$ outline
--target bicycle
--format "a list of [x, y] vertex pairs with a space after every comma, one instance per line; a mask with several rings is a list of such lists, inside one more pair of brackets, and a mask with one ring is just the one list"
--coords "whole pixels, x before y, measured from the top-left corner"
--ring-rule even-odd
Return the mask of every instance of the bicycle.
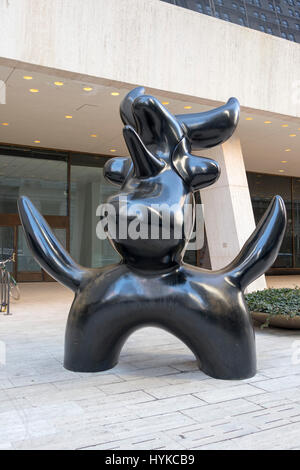
[[13, 277], [8, 270], [6, 265], [11, 262], [15, 262], [15, 253], [13, 253], [12, 257], [0, 262], [0, 269], [1, 273], [0, 277], [1, 285], [0, 283], [1, 302], [0, 306], [1, 308], [1, 312], [7, 315], [11, 314], [10, 313], [10, 296], [15, 300], [20, 300], [20, 291], [16, 281]]

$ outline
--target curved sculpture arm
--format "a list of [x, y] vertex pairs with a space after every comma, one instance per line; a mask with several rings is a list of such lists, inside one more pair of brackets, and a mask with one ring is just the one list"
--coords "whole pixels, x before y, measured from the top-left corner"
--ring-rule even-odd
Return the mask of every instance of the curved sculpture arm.
[[206, 112], [200, 113], [176, 115], [176, 119], [180, 123], [192, 145], [193, 150], [198, 150], [212, 147], [223, 143], [230, 138], [238, 124], [240, 107], [237, 98], [230, 98], [226, 104], [222, 106]]
[[132, 105], [134, 101], [136, 98], [145, 94], [145, 90], [144, 87], [136, 87], [128, 93], [127, 94], [123, 100], [120, 105], [120, 115], [122, 120], [125, 125], [129, 125], [135, 128], [136, 128], [135, 118], [134, 117], [132, 110]]
[[104, 168], [104, 176], [108, 182], [117, 186], [121, 186], [124, 182], [130, 170], [132, 162], [130, 157], [119, 157], [115, 158], [112, 158], [105, 163]]
[[267, 271], [274, 263], [283, 239], [286, 227], [286, 209], [283, 199], [279, 196], [275, 196], [269, 206], [264, 215], [258, 224], [256, 229], [246, 242], [238, 255], [229, 266], [225, 267], [223, 271], [228, 273], [230, 279], [244, 289], [252, 282]]
[[208, 158], [199, 156], [195, 156], [189, 153], [189, 150], [186, 139], [182, 139], [182, 140], [175, 149], [172, 156], [172, 163], [178, 173], [193, 191], [206, 187], [216, 182], [220, 174], [220, 169], [218, 164], [215, 160]]
[[145, 146], [139, 136], [136, 132], [133, 127], [129, 126], [125, 126], [123, 130], [124, 138], [132, 159], [134, 167], [134, 175], [138, 178], [150, 177], [155, 175], [162, 171], [165, 165], [162, 161], [155, 157]]
[[23, 196], [18, 199], [18, 206], [20, 218], [23, 226], [28, 245], [32, 252], [36, 260], [45, 271], [55, 279], [74, 291], [78, 289], [84, 277], [88, 274], [89, 270], [78, 265], [70, 256], [56, 238], [46, 221], [27, 197]]

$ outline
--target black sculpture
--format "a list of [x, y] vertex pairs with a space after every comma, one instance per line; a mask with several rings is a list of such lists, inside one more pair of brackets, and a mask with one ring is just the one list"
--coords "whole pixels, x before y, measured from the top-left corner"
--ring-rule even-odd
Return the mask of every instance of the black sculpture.
[[[239, 105], [237, 99], [231, 98], [226, 105], [205, 113], [172, 116], [154, 97], [145, 95], [142, 86], [130, 92], [122, 102], [120, 112], [124, 125], [124, 137], [131, 157], [110, 159], [106, 165], [105, 173], [108, 180], [121, 187], [120, 192], [109, 199], [117, 214], [117, 227], [124, 220], [118, 204], [121, 196], [126, 196], [129, 215], [131, 205], [138, 203], [147, 209], [141, 224], [148, 230], [154, 204], [167, 203], [170, 208], [171, 229], [169, 238], [165, 239], [160, 235], [158, 239], [122, 239], [118, 236], [111, 242], [123, 258], [119, 264], [97, 269], [88, 269], [77, 265], [56, 239], [48, 225], [27, 197], [20, 197], [19, 212], [29, 246], [41, 267], [57, 280], [76, 292], [70, 312], [66, 330], [64, 366], [71, 371], [89, 372], [109, 369], [117, 364], [122, 347], [130, 334], [140, 327], [152, 325], [166, 329], [182, 340], [194, 353], [201, 369], [210, 376], [222, 379], [241, 379], [253, 376], [256, 371], [255, 342], [253, 328], [243, 294], [244, 289], [272, 265], [277, 255], [285, 231], [286, 217], [284, 204], [280, 196], [275, 197], [256, 229], [232, 263], [219, 271], [203, 270], [183, 263], [182, 259], [194, 222], [193, 213], [186, 219], [183, 231], [182, 214], [187, 204], [194, 204], [193, 192], [214, 183], [219, 175], [219, 166], [214, 160], [191, 155], [191, 148], [202, 149], [221, 144], [231, 136], [238, 123]], [[180, 240], [174, 236], [177, 230], [183, 234]], [[170, 207], [175, 203], [179, 204], [175, 211]], [[130, 215], [124, 222], [129, 223]]]

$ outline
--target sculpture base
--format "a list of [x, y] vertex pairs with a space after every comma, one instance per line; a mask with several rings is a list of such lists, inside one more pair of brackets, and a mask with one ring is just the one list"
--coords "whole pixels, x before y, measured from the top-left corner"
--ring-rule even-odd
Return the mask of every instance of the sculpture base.
[[200, 270], [187, 265], [179, 266], [161, 274], [137, 271], [124, 264], [120, 264], [96, 273], [82, 290], [77, 293], [70, 312], [66, 331], [65, 354], [65, 368], [78, 372], [97, 372], [110, 369], [118, 363], [121, 350], [128, 337], [139, 328], [149, 326], [162, 328], [177, 337], [189, 347], [198, 361], [199, 369], [212, 377], [229, 380], [245, 379], [253, 376], [256, 372], [255, 342], [251, 318], [241, 292], [228, 282], [222, 273]]
[[[97, 366], [93, 365], [85, 365], [87, 366], [77, 364], [77, 365], [68, 364], [67, 362], [64, 362], [64, 368], [73, 372], [88, 373], [94, 373], [107, 371], [112, 369], [118, 365], [118, 362], [110, 364], [105, 361], [103, 363], [99, 363]], [[215, 375], [210, 371], [206, 371], [199, 363], [196, 358], [199, 370], [209, 376], [216, 379], [223, 380], [244, 380], [252, 377], [256, 375], [256, 368], [251, 372], [247, 371], [247, 375], [242, 374], [236, 375], [232, 374], [228, 375], [219, 375], [221, 374]]]

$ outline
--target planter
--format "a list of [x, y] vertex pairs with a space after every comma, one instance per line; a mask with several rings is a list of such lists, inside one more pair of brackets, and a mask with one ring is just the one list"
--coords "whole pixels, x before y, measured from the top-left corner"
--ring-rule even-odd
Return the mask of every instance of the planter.
[[266, 321], [269, 316], [269, 324], [270, 326], [274, 326], [279, 328], [294, 329], [300, 329], [300, 315], [297, 316], [293, 318], [291, 318], [287, 315], [281, 315], [271, 316], [267, 313], [259, 312], [251, 312], [252, 318], [256, 320], [258, 322], [262, 324]]

